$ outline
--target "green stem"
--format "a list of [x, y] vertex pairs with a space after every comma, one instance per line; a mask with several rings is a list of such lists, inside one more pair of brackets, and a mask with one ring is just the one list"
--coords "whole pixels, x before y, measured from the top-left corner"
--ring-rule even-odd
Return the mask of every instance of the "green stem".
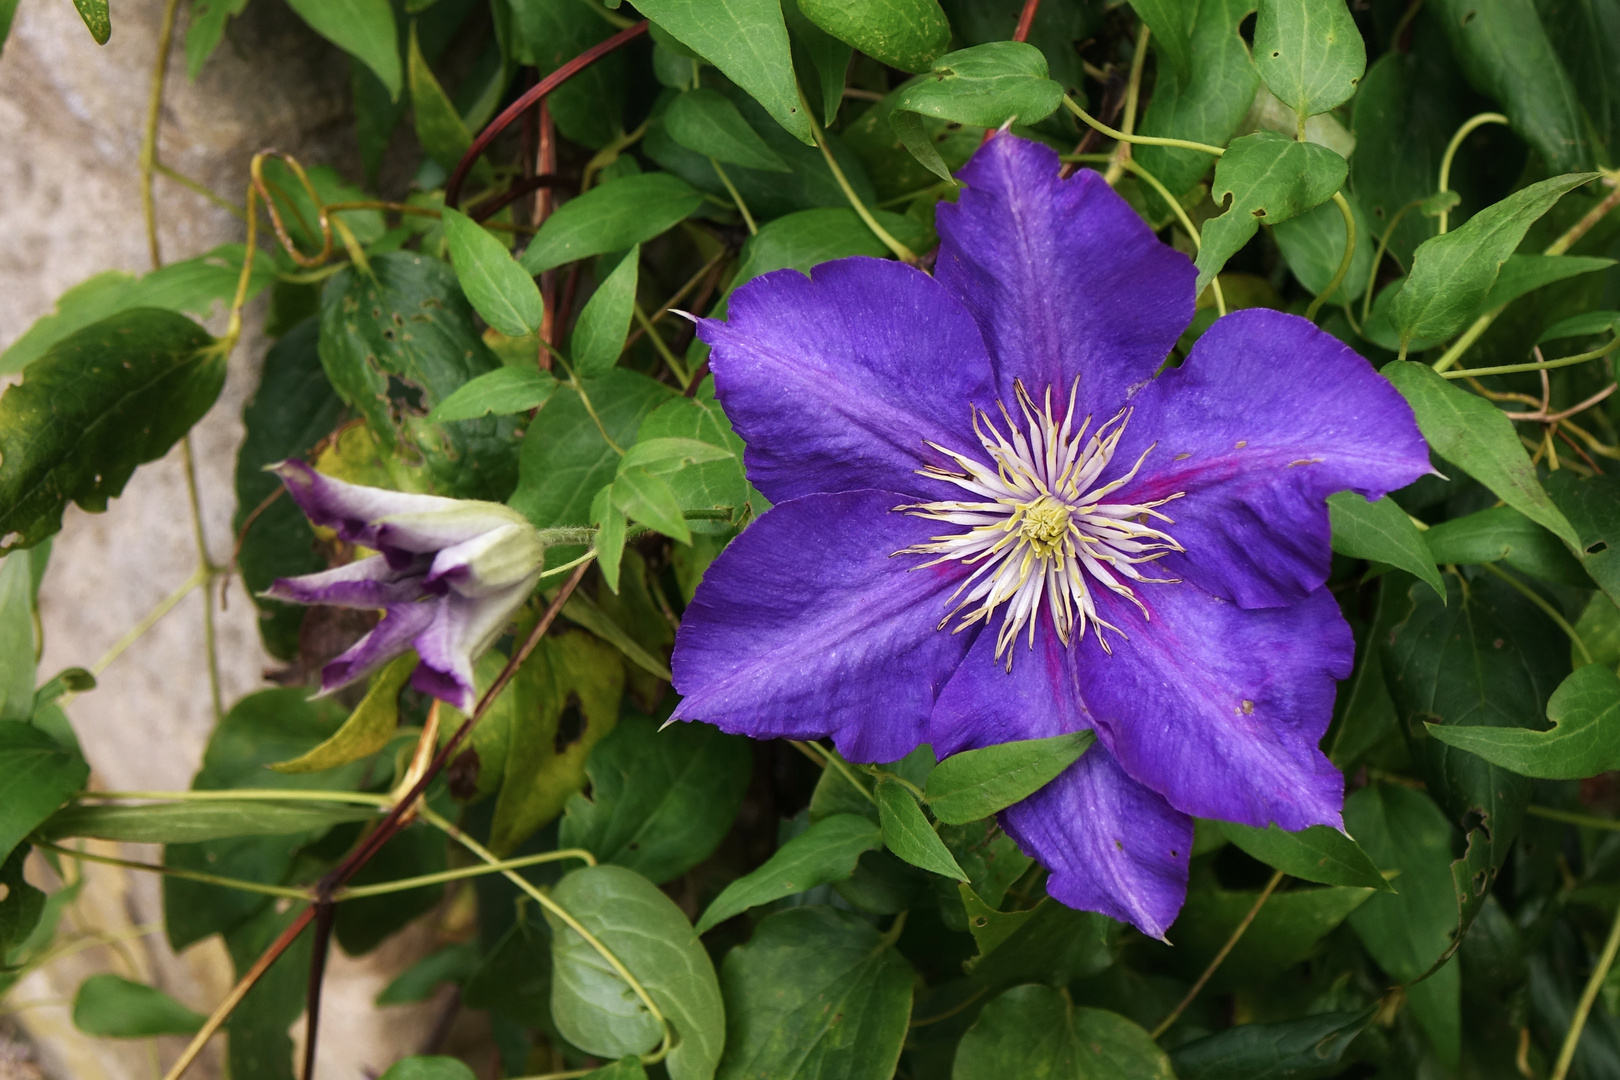
[[308, 801], [350, 803], [384, 807], [393, 805], [389, 796], [375, 793], [328, 790], [288, 789], [221, 789], [216, 790], [162, 791], [87, 791], [74, 796], [77, 801], [88, 800], [241, 801], [267, 800], [272, 801]]
[[1533, 805], [1528, 808], [1529, 815], [1581, 827], [1601, 829], [1611, 831], [1620, 831], [1620, 820], [1606, 819], [1548, 807]]
[[633, 145], [645, 135], [649, 123], [645, 121], [632, 131], [622, 134], [600, 150], [587, 162], [582, 171], [580, 193], [584, 193], [590, 188], [596, 173], [619, 157], [623, 151]]
[[156, 57], [150, 82], [147, 113], [138, 165], [141, 201], [152, 267], [156, 270], [162, 266], [153, 193], [153, 180], [157, 159], [157, 147], [163, 95], [179, 0], [166, 0], [160, 22]]
[[307, 900], [311, 898], [308, 890], [294, 887], [271, 885], [180, 868], [134, 861], [77, 850], [46, 841], [35, 841], [36, 845], [73, 859], [130, 869], [157, 873], [172, 877], [248, 892], [284, 898]]
[[1421, 205], [1422, 200], [1414, 200], [1400, 208], [1386, 226], [1380, 237], [1368, 274], [1368, 278], [1363, 301], [1362, 320], [1363, 326], [1370, 317], [1378, 271], [1394, 231], [1409, 211]]
[[[617, 454], [622, 457], [625, 452], [610, 435], [603, 424], [579, 378], [570, 371], [570, 378], [569, 383], [579, 395], [586, 410], [607, 445]], [[639, 314], [639, 303], [635, 308]]]
[[[634, 977], [614, 953], [543, 891], [511, 869], [502, 869], [500, 873], [581, 937], [629, 986], [665, 1033], [659, 1048], [641, 1059], [645, 1065], [664, 1059], [672, 1045], [672, 1027], [641, 983]], [[492, 866], [501, 862], [493, 853], [423, 803], [419, 811], [423, 819], [456, 840], [476, 856]]]
[[231, 202], [200, 183], [159, 162], [153, 162], [153, 172], [163, 176], [197, 194], [222, 209], [245, 221], [247, 211], [241, 206]]
[[797, 748], [808, 754], [813, 749], [825, 763], [837, 769], [852, 786], [876, 806], [876, 798], [858, 779], [847, 763], [834, 751], [828, 751], [818, 743], [790, 740]]
[[1443, 372], [1442, 377], [1452, 379], [1511, 374], [1567, 367], [1604, 357], [1620, 346], [1620, 335], [1603, 346], [1590, 351], [1544, 361], [1471, 369], [1459, 369]]
[[1571, 624], [1547, 601], [1533, 590], [1499, 568], [1492, 563], [1481, 563], [1482, 569], [1505, 581], [1537, 606], [1565, 633], [1584, 659], [1587, 665], [1595, 662], [1586, 644]]
[[817, 146], [836, 182], [856, 213], [879, 240], [900, 260], [914, 265], [919, 261], [916, 253], [881, 226], [856, 193], [832, 153], [824, 131], [817, 122], [801, 88], [799, 92], [800, 101]]
[[[188, 594], [207, 580], [207, 572], [200, 566], [183, 584], [161, 601], [139, 622], [122, 636], [90, 668], [91, 673], [98, 676]], [[68, 695], [64, 695], [63, 705], [72, 698]]]
[[563, 565], [543, 571], [537, 580], [541, 580], [572, 569], [595, 558], [597, 554], [594, 549], [585, 554]]
[[[203, 622], [205, 659], [214, 719], [217, 724], [224, 714], [211, 584], [214, 576], [218, 571], [209, 557], [204, 529], [190, 432], [181, 439], [183, 467], [198, 559], [197, 574], [202, 576]], [[249, 250], [246, 255], [250, 261], [255, 253]]]
[[1449, 346], [1441, 356], [1432, 366], [1437, 373], [1443, 373], [1455, 364], [1467, 350], [1472, 346], [1491, 324], [1497, 315], [1502, 311], [1502, 306], [1479, 316], [1471, 326]]
[[690, 384], [691, 378], [684, 365], [673, 353], [658, 333], [654, 329], [651, 321], [637, 301], [632, 308], [635, 318], [662, 358], [679, 381], [684, 391]]
[[335, 895], [334, 899], [340, 901], [385, 894], [438, 884], [565, 859], [579, 859], [592, 866], [597, 864], [595, 857], [588, 851], [581, 849], [561, 849], [555, 851], [487, 864], [471, 866], [382, 883], [345, 888]]
[[1572, 1062], [1582, 1032], [1592, 1007], [1620, 948], [1620, 911], [1618, 911], [1598, 961], [1587, 982], [1578, 1003], [1568, 1031], [1559, 1052], [1550, 1080], [1565, 1080]]
[[1207, 144], [1178, 139], [1136, 135], [1128, 134], [1108, 126], [1087, 113], [1066, 94], [1062, 102], [1066, 107], [1087, 125], [1105, 135], [1118, 141], [1141, 145], [1163, 146], [1194, 150], [1220, 157], [1224, 155], [1225, 149]]
[[[1510, 124], [1509, 119], [1504, 114], [1487, 112], [1479, 114], [1471, 118], [1462, 125], [1453, 136], [1444, 153], [1439, 173], [1439, 192], [1449, 191], [1449, 177], [1454, 157], [1466, 136], [1479, 127], [1491, 123]], [[1447, 231], [1449, 211], [1442, 211], [1438, 218], [1438, 234], [1444, 235]]]
[[757, 235], [758, 229], [756, 222], [742, 196], [731, 180], [719, 161], [710, 156], [709, 161], [740, 213], [751, 235]]
[[1157, 1040], [1172, 1026], [1197, 996], [1244, 935], [1262, 908], [1284, 877], [1283, 871], [1278, 870], [1272, 876], [1248, 912], [1240, 922], [1221, 949], [1175, 1008], [1151, 1033], [1151, 1038]]
[[[1140, 92], [1140, 87], [1150, 34], [1149, 26], [1144, 22], [1140, 26], [1134, 51], [1122, 116], [1121, 131], [1128, 136], [1133, 133]], [[1110, 164], [1104, 175], [1105, 181], [1111, 186], [1116, 185], [1125, 167], [1125, 162], [1130, 159], [1130, 143], [1128, 139], [1118, 141], [1111, 156]]]
[[1304, 317], [1313, 321], [1323, 304], [1340, 286], [1349, 272], [1357, 241], [1356, 228], [1353, 213], [1347, 201], [1340, 192], [1334, 192], [1333, 199], [1344, 218], [1346, 233], [1346, 243], [1345, 252], [1337, 271], [1322, 293], [1313, 300], [1307, 309]]

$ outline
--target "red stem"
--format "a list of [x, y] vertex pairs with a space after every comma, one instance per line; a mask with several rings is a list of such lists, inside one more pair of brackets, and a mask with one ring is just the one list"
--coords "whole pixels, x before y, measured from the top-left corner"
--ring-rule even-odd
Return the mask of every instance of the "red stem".
[[446, 186], [445, 206], [452, 208], [457, 206], [462, 185], [473, 164], [499, 135], [520, 115], [580, 71], [615, 50], [647, 32], [649, 24], [645, 19], [600, 43], [571, 60], [547, 76], [512, 103], [481, 132], [453, 171]]
[[1026, 42], [1034, 19], [1040, 5], [1041, 0], [1025, 0], [1020, 15], [1012, 40], [1019, 42]]

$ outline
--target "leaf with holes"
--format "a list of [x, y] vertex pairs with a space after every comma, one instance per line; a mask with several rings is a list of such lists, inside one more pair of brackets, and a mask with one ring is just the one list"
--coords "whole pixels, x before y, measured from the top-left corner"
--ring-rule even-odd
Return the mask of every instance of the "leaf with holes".
[[1220, 271], [1227, 261], [1255, 235], [1261, 222], [1278, 224], [1324, 203], [1345, 183], [1349, 164], [1334, 151], [1312, 143], [1296, 142], [1266, 130], [1235, 139], [1217, 164], [1210, 195], [1225, 212], [1205, 223], [1197, 260], [1199, 293]]
[[1344, 0], [1259, 0], [1254, 42], [1255, 65], [1262, 79], [1277, 98], [1294, 110], [1300, 120], [1329, 110], [1352, 97], [1366, 68], [1366, 51], [1362, 36]]
[[927, 76], [909, 83], [894, 102], [893, 109], [991, 129], [1013, 120], [1029, 126], [1047, 118], [1061, 105], [1063, 88], [1048, 77], [1047, 60], [1040, 50], [1024, 42], [993, 42], [946, 54], [935, 61]]

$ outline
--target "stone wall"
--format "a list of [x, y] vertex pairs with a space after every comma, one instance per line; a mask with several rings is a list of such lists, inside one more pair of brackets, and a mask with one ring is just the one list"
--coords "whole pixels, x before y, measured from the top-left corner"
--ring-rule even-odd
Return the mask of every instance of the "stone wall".
[[[105, 48], [94, 44], [69, 0], [22, 0], [0, 66], [0, 348], [18, 336], [68, 288], [98, 271], [150, 269], [136, 174], [163, 0], [119, 0], [112, 6], [113, 34]], [[182, 46], [188, 4], [182, 4], [162, 113], [160, 157], [165, 164], [240, 203], [252, 152], [272, 146], [356, 175], [346, 58], [310, 33], [280, 0], [253, 0], [195, 83], [186, 79]], [[149, 875], [88, 865], [86, 889], [64, 924], [64, 943], [99, 934], [120, 939], [67, 955], [31, 976], [0, 1005], [25, 1030], [47, 1075], [82, 1080], [153, 1078], [152, 1046], [88, 1039], [72, 1028], [68, 1005], [84, 976], [104, 969], [154, 983], [200, 1012], [210, 1012], [232, 981], [223, 948], [215, 939], [174, 957], [163, 942], [158, 883]], [[91, 664], [191, 575], [198, 562], [179, 451], [141, 469], [105, 515], [69, 509], [41, 591], [45, 672]], [[102, 790], [184, 789], [198, 765], [212, 722], [203, 633], [203, 595], [194, 591], [106, 669], [99, 688], [74, 700], [68, 708]], [[322, 1080], [359, 1080], [413, 1049], [431, 1022], [432, 1006], [370, 1009], [370, 998], [421, 950], [425, 932], [412, 930], [361, 962], [336, 957], [328, 985], [328, 1025], [322, 1042]], [[264, 300], [249, 311], [248, 330], [232, 358], [223, 397], [192, 434], [206, 544], [219, 564], [231, 554], [232, 476], [243, 402], [252, 391], [267, 343], [256, 332]], [[176, 260], [243, 237], [238, 219], [166, 178], [156, 179], [156, 204], [162, 254]], [[269, 660], [258, 645], [252, 604], [234, 580], [221, 610], [215, 596], [220, 677], [226, 704], [259, 687]], [[154, 1049], [166, 1068], [185, 1040], [164, 1038]], [[190, 1076], [219, 1076], [217, 1045]], [[123, 857], [153, 861], [156, 849], [124, 846]], [[29, 873], [55, 886], [41, 866]]]

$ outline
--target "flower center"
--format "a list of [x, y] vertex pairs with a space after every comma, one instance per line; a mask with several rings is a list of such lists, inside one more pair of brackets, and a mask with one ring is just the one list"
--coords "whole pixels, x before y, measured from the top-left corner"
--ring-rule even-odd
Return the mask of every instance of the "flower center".
[[991, 616], [1005, 604], [1008, 609], [997, 639], [996, 656], [1012, 669], [1012, 644], [1027, 625], [1032, 648], [1039, 611], [1044, 604], [1064, 645], [1091, 625], [1105, 651], [1110, 650], [1103, 629], [1126, 635], [1098, 614], [1094, 591], [1100, 587], [1131, 602], [1148, 617], [1132, 586], [1176, 581], [1144, 576], [1138, 567], [1183, 547], [1148, 521], [1174, 522], [1156, 508], [1183, 494], [1139, 504], [1104, 501], [1135, 477], [1151, 446], [1124, 475], [1104, 484], [1096, 483], [1114, 455], [1129, 419], [1128, 407], [1090, 433], [1089, 415], [1073, 430], [1077, 380], [1061, 422], [1054, 416], [1050, 388], [1038, 407], [1020, 382], [1015, 385], [1023, 425], [1001, 404], [1005, 435], [987, 412], [974, 408], [972, 421], [986, 462], [934, 443], [928, 444], [951, 459], [961, 471], [929, 466], [918, 474], [962, 487], [972, 498], [895, 507], [899, 511], [964, 527], [897, 553], [936, 555], [924, 567], [951, 560], [974, 568], [950, 599], [955, 605], [940, 623], [941, 630], [958, 615], [957, 632]]

